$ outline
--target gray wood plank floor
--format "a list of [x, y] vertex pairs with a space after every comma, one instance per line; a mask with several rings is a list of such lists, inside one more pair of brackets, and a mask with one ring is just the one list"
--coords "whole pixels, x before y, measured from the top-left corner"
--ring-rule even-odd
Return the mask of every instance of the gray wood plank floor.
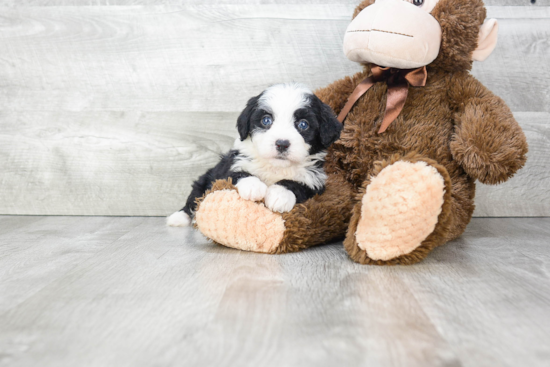
[[0, 216], [0, 366], [363, 366], [549, 366], [550, 357], [550, 218], [475, 218], [461, 238], [434, 251], [426, 261], [411, 267], [382, 267], [363, 266], [350, 262], [340, 242], [315, 248], [301, 253], [273, 256], [242, 252], [213, 245], [192, 229], [165, 228], [163, 218], [123, 217], [28, 217]]

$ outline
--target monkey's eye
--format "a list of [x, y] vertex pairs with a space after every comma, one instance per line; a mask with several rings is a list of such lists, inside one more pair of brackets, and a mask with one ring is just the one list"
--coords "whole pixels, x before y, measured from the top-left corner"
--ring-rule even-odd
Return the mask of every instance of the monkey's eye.
[[309, 122], [308, 124], [307, 120], [300, 120], [297, 125], [298, 128], [303, 131], [303, 130], [307, 130], [309, 127]]
[[414, 0], [412, 1], [415, 6], [419, 6], [423, 5], [424, 1], [425, 0]]
[[267, 115], [266, 115], [262, 118], [261, 122], [264, 126], [268, 126], [272, 125], [273, 121], [271, 116]]

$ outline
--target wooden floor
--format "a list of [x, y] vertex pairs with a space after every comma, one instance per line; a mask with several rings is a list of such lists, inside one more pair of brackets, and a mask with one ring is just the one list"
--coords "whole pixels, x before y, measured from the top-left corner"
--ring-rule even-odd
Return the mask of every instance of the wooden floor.
[[0, 216], [0, 366], [411, 366], [550, 366], [550, 218], [474, 219], [461, 239], [438, 249], [423, 263], [407, 267], [360, 266], [349, 260], [340, 242], [295, 254], [273, 256], [242, 252], [212, 245], [192, 229], [166, 228], [163, 218], [125, 217], [36, 217]]

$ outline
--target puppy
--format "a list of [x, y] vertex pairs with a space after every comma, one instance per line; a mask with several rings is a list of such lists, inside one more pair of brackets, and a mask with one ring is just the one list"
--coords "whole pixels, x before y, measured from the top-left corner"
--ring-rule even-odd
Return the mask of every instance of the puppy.
[[222, 156], [219, 163], [194, 182], [185, 206], [179, 211], [168, 217], [167, 222], [169, 226], [186, 226], [191, 223], [196, 206], [195, 200], [211, 188], [214, 180], [231, 178], [242, 198], [247, 200], [258, 201], [264, 200], [266, 207], [275, 212], [289, 212], [296, 203], [300, 203], [324, 191], [326, 178], [323, 166], [327, 148], [339, 137], [342, 125], [336, 118], [330, 107], [323, 103], [305, 86], [298, 84], [278, 84], [268, 88], [258, 96], [251, 98], [237, 120], [237, 127], [240, 138], [236, 139], [233, 148], [226, 154]]

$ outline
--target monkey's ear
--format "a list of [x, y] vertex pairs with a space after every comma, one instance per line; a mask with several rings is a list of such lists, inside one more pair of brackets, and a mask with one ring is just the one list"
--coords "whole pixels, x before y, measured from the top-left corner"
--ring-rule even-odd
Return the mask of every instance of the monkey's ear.
[[493, 51], [496, 46], [498, 35], [498, 23], [496, 19], [488, 19], [481, 25], [480, 30], [478, 37], [478, 47], [474, 51], [472, 57], [474, 61], [484, 61]]
[[248, 136], [250, 131], [251, 123], [251, 118], [257, 106], [257, 103], [261, 95], [254, 97], [248, 100], [246, 107], [241, 113], [237, 120], [237, 129], [239, 133], [241, 141], [244, 141]]

